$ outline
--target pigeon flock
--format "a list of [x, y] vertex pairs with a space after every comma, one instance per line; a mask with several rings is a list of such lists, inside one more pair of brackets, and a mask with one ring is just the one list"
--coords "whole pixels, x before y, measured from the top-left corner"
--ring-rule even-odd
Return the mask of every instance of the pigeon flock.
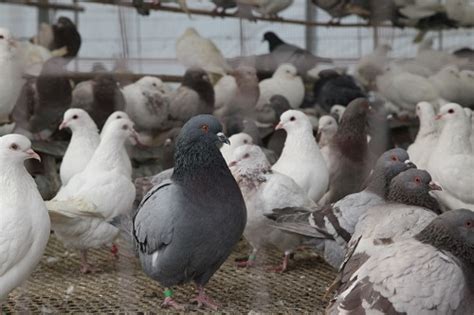
[[[80, 52], [81, 36], [71, 20], [61, 16], [54, 25], [42, 24], [30, 42], [18, 41], [8, 29], [0, 28], [0, 161], [3, 167], [0, 172], [0, 304], [30, 276], [41, 259], [50, 237], [58, 239], [68, 251], [77, 251], [80, 257], [79, 273], [102, 272], [88, 257], [89, 250], [106, 248], [119, 260], [118, 238], [129, 242], [144, 273], [163, 289], [163, 309], [188, 310], [188, 304], [175, 298], [172, 290], [191, 281], [196, 287], [196, 295], [190, 302], [210, 311], [219, 311], [219, 296], [212, 297], [204, 290], [215, 273], [229, 257], [239, 242], [247, 242], [252, 249], [245, 258], [236, 260], [234, 268], [249, 268], [266, 263], [263, 251], [274, 248], [282, 254], [281, 265], [268, 267], [267, 272], [292, 272], [292, 258], [303, 248], [314, 252], [339, 273], [327, 290], [327, 314], [473, 314], [474, 308], [474, 85], [473, 50], [451, 53], [433, 50], [431, 39], [423, 41], [413, 59], [390, 59], [390, 45], [382, 44], [348, 70], [332, 66], [321, 69], [317, 65], [333, 62], [285, 41], [274, 32], [266, 32], [262, 38], [269, 46], [265, 64], [254, 58], [227, 59], [213, 42], [190, 27], [176, 40], [176, 59], [187, 68], [179, 85], [175, 88], [158, 77], [146, 76], [129, 82], [97, 63], [91, 71], [90, 80], [78, 82], [66, 67]], [[468, 26], [472, 7], [467, 1], [447, 1], [444, 7], [433, 1], [387, 1], [385, 14], [394, 8], [406, 19], [420, 23], [436, 14]], [[239, 14], [251, 19], [254, 13], [273, 18], [294, 1], [214, 1], [217, 14], [236, 7]], [[374, 1], [344, 1], [312, 1], [337, 19], [354, 13], [372, 19]], [[392, 125], [419, 118], [418, 134], [407, 142], [394, 139]], [[58, 150], [62, 143], [64, 149], [51, 168], [37, 176], [41, 159]], [[40, 183], [41, 176], [60, 180], [58, 188], [48, 187], [51, 198], [45, 198]], [[143, 1], [132, 1], [140, 14], [149, 14]], [[187, 12], [185, 0], [175, 1]]]

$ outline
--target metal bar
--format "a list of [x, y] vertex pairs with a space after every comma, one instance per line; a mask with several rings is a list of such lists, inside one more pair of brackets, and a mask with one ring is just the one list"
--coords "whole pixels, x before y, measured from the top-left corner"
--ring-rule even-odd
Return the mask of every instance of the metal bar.
[[[294, 19], [273, 18], [259, 17], [257, 15], [256, 20], [261, 21], [281, 23], [303, 25], [311, 26], [330, 27], [355, 27], [359, 26], [366, 27], [371, 26], [367, 23], [357, 23], [335, 24], [311, 21], [306, 21]], [[166, 5], [161, 5], [149, 3], [145, 3], [145, 7], [151, 10], [162, 11], [177, 13], [185, 13], [179, 8]], [[200, 15], [214, 17], [220, 17], [239, 18], [238, 16], [228, 13], [217, 15], [211, 11], [199, 9], [193, 9], [189, 8], [189, 13], [196, 15]], [[86, 0], [82, 2], [105, 4], [108, 5], [115, 5], [133, 8], [133, 4], [129, 2], [100, 0]], [[391, 25], [387, 24], [377, 25], [380, 27], [394, 27]]]
[[26, 0], [0, 0], [0, 4], [7, 4], [20, 5], [31, 6], [44, 9], [50, 9], [59, 10], [74, 11], [81, 12], [85, 11], [85, 8], [80, 6], [74, 5], [65, 4], [53, 3], [44, 3], [36, 1]]
[[[128, 80], [135, 81], [145, 76], [152, 76], [159, 77], [162, 81], [167, 82], [181, 82], [183, 77], [178, 75], [171, 75], [149, 74], [127, 73], [118, 73], [112, 72], [107, 74], [113, 75], [115, 79], [120, 80]], [[76, 82], [91, 80], [95, 78], [100, 73], [94, 72], [67, 72], [65, 75], [61, 73], [61, 76]], [[55, 75], [49, 75], [52, 77]]]

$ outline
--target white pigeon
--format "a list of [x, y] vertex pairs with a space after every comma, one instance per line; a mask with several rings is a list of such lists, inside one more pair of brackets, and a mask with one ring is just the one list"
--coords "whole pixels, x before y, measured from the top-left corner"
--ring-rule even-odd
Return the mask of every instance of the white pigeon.
[[233, 155], [235, 150], [239, 147], [243, 145], [249, 144], [253, 144], [253, 140], [251, 136], [246, 133], [240, 133], [232, 135], [229, 139], [230, 145], [228, 145], [222, 146], [220, 150], [227, 164], [229, 164], [232, 160]]
[[227, 104], [235, 97], [238, 88], [236, 80], [234, 76], [230, 75], [225, 75], [216, 83], [214, 87], [215, 97], [215, 109], [223, 108], [227, 106]]
[[0, 222], [0, 303], [7, 298], [9, 293], [27, 279], [41, 259], [50, 235], [50, 221], [47, 210], [35, 182], [25, 168], [23, 162], [32, 158], [40, 160], [40, 156], [31, 149], [31, 143], [26, 137], [15, 134], [0, 137], [0, 159], [2, 166], [0, 177], [1, 186], [0, 201], [0, 210], [2, 218]]
[[464, 110], [460, 105], [454, 103], [450, 103], [442, 106], [436, 119], [444, 123], [439, 139], [431, 155], [428, 168], [434, 179], [443, 187], [443, 191], [437, 192], [436, 195], [441, 202], [450, 209], [463, 208], [474, 209], [474, 195], [473, 191], [474, 183], [474, 178], [472, 175], [474, 171], [474, 156], [470, 141], [471, 123]]
[[438, 91], [440, 96], [445, 100], [451, 102], [462, 102], [461, 83], [460, 75], [458, 67], [454, 65], [449, 65], [444, 67], [437, 73], [429, 77], [428, 79]]
[[314, 203], [307, 195], [290, 177], [272, 170], [271, 166], [260, 147], [253, 145], [243, 145], [235, 149], [232, 161], [229, 166], [242, 192], [247, 208], [247, 224], [243, 235], [254, 249], [248, 260], [244, 265], [251, 266], [259, 249], [275, 247], [285, 253], [283, 264], [276, 270], [283, 272], [287, 267], [289, 255], [302, 243], [303, 237], [293, 233], [288, 233], [271, 226], [271, 222], [264, 214], [272, 214], [272, 209], [290, 207], [315, 207]]
[[459, 75], [460, 75], [460, 83], [459, 87], [460, 91], [460, 104], [467, 106], [472, 106], [474, 103], [474, 71], [470, 70], [462, 70]]
[[141, 129], [138, 130], [148, 130], [159, 129], [168, 118], [170, 97], [164, 84], [158, 77], [145, 76], [134, 83], [130, 84], [123, 88], [122, 93], [123, 93], [126, 105], [125, 111], [134, 123]]
[[431, 82], [428, 79], [421, 76], [406, 72], [397, 66], [393, 64], [389, 66], [384, 74], [377, 77], [377, 87], [381, 95], [397, 107], [396, 114], [403, 115], [414, 116], [415, 112], [416, 104], [422, 101], [426, 101], [436, 105], [440, 102], [440, 96], [438, 92]]
[[[120, 160], [121, 166], [120, 168], [127, 177], [131, 177], [132, 173], [132, 166], [127, 149], [126, 145], [121, 147], [120, 148]], [[100, 134], [101, 138], [108, 128], [110, 123], [118, 119], [122, 119], [131, 120], [126, 112], [120, 111], [115, 111], [108, 117], [104, 125]], [[135, 136], [132, 141], [132, 146], [139, 142], [141, 143], [138, 138], [140, 137], [135, 132]]]
[[419, 45], [415, 61], [419, 64], [430, 69], [431, 70], [436, 73], [437, 72], [447, 65], [456, 65], [460, 66], [466, 63], [466, 60], [458, 58], [454, 55], [447, 52], [435, 50], [432, 48], [433, 42], [433, 38], [427, 38]]
[[331, 140], [336, 133], [337, 132], [338, 124], [336, 120], [333, 116], [328, 115], [324, 115], [320, 117], [318, 125], [318, 131], [317, 135], [319, 147], [320, 147], [320, 151], [326, 163], [327, 168], [330, 169], [330, 161], [329, 157], [330, 151], [328, 146]]
[[42, 46], [34, 44], [28, 41], [21, 41], [17, 42], [17, 46], [19, 55], [19, 58], [21, 58], [22, 68], [23, 72], [29, 74], [27, 75], [39, 76], [42, 69], [44, 63], [53, 56], [50, 51]]
[[278, 17], [278, 13], [286, 9], [292, 4], [294, 0], [238, 0], [239, 4], [251, 5], [253, 9], [265, 17], [271, 17], [275, 18]]
[[388, 54], [392, 49], [390, 45], [386, 44], [382, 44], [377, 46], [375, 50], [371, 53], [367, 55], [361, 57], [355, 67], [354, 75], [357, 80], [363, 85], [368, 88], [374, 87], [376, 77], [384, 72], [385, 66], [389, 63], [389, 59]]
[[435, 111], [432, 105], [427, 102], [421, 102], [417, 104], [416, 112], [420, 122], [420, 125], [418, 133], [413, 144], [408, 147], [407, 151], [409, 154], [411, 161], [414, 162], [417, 167], [421, 169], [427, 169], [429, 160], [438, 140], [438, 130], [435, 119]]
[[405, 3], [398, 10], [403, 16], [413, 21], [417, 21], [423, 18], [427, 18], [432, 16], [439, 12], [444, 12], [444, 6], [437, 0], [412, 0], [408, 1], [404, 1]]
[[17, 44], [13, 38], [9, 30], [4, 28], [0, 28], [0, 125], [1, 125], [11, 122], [9, 117], [16, 103], [21, 91], [24, 81], [22, 77], [22, 66], [20, 62], [21, 60], [18, 53]]
[[70, 179], [75, 175], [83, 171], [91, 158], [100, 142], [100, 138], [97, 127], [95, 123], [86, 111], [76, 108], [68, 109], [64, 114], [63, 119], [59, 127], [59, 131], [67, 127], [72, 131], [72, 136], [61, 163], [60, 170], [60, 177], [63, 186], [67, 184]]
[[66, 186], [62, 187], [55, 197], [46, 203], [51, 217], [52, 227], [57, 237], [62, 241], [66, 248], [81, 250], [81, 272], [92, 272], [91, 266], [87, 260], [87, 249], [96, 248], [113, 242], [119, 233], [119, 229], [108, 223], [115, 217], [126, 214], [131, 210], [135, 195], [135, 187], [129, 176], [124, 175], [120, 169], [121, 157], [120, 153], [127, 139], [132, 139], [135, 135], [132, 121], [125, 119], [117, 119], [112, 121], [104, 132], [101, 142], [84, 171], [73, 177]]
[[209, 39], [201, 37], [197, 31], [193, 28], [187, 28], [183, 34], [177, 39], [176, 46], [176, 56], [179, 62], [187, 68], [196, 67], [203, 68], [206, 72], [224, 75], [227, 72], [231, 70], [230, 66], [227, 63], [221, 52], [213, 42]]
[[284, 129], [287, 133], [287, 135], [282, 153], [277, 162], [273, 165], [272, 169], [290, 177], [304, 190], [313, 201], [317, 202], [324, 194], [327, 190], [329, 182], [329, 174], [328, 169], [313, 134], [312, 126], [307, 116], [302, 112], [295, 110], [288, 110], [281, 115], [279, 124], [274, 129]]
[[260, 95], [257, 105], [258, 107], [270, 102], [270, 98], [274, 95], [278, 94], [284, 96], [288, 101], [292, 108], [299, 108], [303, 101], [305, 92], [305, 88], [301, 77], [297, 75], [297, 70], [293, 65], [285, 63], [279, 66], [271, 78], [263, 80], [259, 83]]
[[474, 4], [468, 0], [446, 0], [445, 6], [446, 8], [446, 13], [448, 17], [452, 20], [457, 21], [460, 25], [465, 26], [470, 26], [474, 25]]

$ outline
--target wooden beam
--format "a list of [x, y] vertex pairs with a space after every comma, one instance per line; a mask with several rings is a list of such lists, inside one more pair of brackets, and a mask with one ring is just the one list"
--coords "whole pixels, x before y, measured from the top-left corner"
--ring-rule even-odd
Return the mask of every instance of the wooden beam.
[[[309, 26], [330, 27], [367, 27], [371, 25], [368, 23], [354, 23], [336, 24], [320, 22], [299, 20], [296, 19], [270, 18], [255, 16], [256, 21], [260, 21], [293, 24]], [[208, 16], [216, 18], [226, 17], [227, 18], [240, 18], [233, 14], [226, 13], [224, 14], [216, 14], [211, 11], [199, 9], [193, 9], [189, 8], [189, 12], [193, 15], [197, 15]], [[156, 5], [151, 3], [147, 3], [143, 6], [151, 10], [170, 12], [177, 13], [184, 13], [179, 7], [175, 7], [167, 5]], [[85, 2], [102, 4], [107, 5], [116, 5], [125, 7], [134, 8], [133, 4], [129, 2], [124, 2], [118, 1], [118, 2], [103, 0], [87, 0], [83, 2]], [[377, 25], [380, 27], [394, 27], [388, 24], [384, 24], [382, 25]]]
[[[107, 72], [109, 74], [113, 75], [116, 80], [125, 80], [136, 81], [144, 76], [152, 76], [159, 77], [162, 81], [167, 82], [174, 82], [181, 83], [183, 76], [175, 75], [150, 74], [130, 73]], [[75, 82], [79, 82], [94, 79], [100, 72], [75, 72], [71, 71], [66, 73], [66, 75], [61, 74], [62, 77], [65, 77]]]
[[43, 9], [63, 10], [70, 11], [81, 12], [85, 11], [85, 8], [80, 6], [74, 5], [65, 4], [53, 3], [45, 3], [36, 1], [26, 0], [0, 0], [0, 4], [4, 3], [5, 4], [22, 5], [27, 6], [31, 6]]

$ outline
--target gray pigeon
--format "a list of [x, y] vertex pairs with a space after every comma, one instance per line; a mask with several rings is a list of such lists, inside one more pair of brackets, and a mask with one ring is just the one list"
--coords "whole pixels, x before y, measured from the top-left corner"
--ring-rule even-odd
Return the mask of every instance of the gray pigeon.
[[325, 314], [461, 314], [471, 314], [474, 307], [474, 212], [466, 209], [459, 209], [444, 213], [433, 220], [415, 236], [383, 247], [376, 252], [351, 278], [347, 289], [342, 291], [331, 303]]
[[222, 132], [222, 127], [216, 118], [210, 115], [199, 115], [189, 120], [183, 127], [177, 140], [175, 158], [175, 166], [171, 179], [153, 188], [144, 198], [133, 221], [133, 237], [139, 252], [139, 256], [144, 272], [166, 288], [163, 306], [182, 308], [173, 300], [171, 287], [193, 281], [197, 286], [198, 294], [194, 301], [203, 306], [216, 310], [218, 306], [204, 293], [204, 287], [212, 276], [226, 260], [242, 235], [246, 224], [246, 207], [241, 193], [216, 144], [220, 142], [229, 142]]
[[340, 124], [336, 133], [329, 144], [329, 148], [330, 169], [329, 167], [330, 177], [329, 190], [321, 199], [318, 203], [323, 205], [338, 201], [347, 195], [361, 190], [371, 168], [370, 161], [370, 155], [367, 142], [367, 134], [368, 114], [371, 108], [367, 99], [363, 98], [357, 98], [349, 103], [341, 119]]
[[203, 69], [197, 68], [191, 68], [186, 71], [181, 85], [171, 97], [169, 110], [170, 116], [174, 119], [182, 122], [186, 122], [193, 116], [201, 114], [212, 114], [214, 107], [215, 97], [214, 90], [207, 73]]
[[386, 152], [379, 158], [369, 181], [367, 188], [360, 192], [349, 195], [335, 203], [310, 211], [298, 208], [288, 208], [280, 210], [275, 209], [273, 215], [269, 216], [276, 220], [276, 226], [281, 229], [295, 233], [310, 236], [314, 230], [316, 238], [321, 233], [330, 235], [333, 240], [325, 241], [334, 243], [325, 247], [324, 257], [333, 267], [338, 268], [342, 262], [346, 251], [347, 244], [350, 240], [359, 219], [362, 215], [372, 207], [385, 203], [384, 201], [388, 194], [390, 181], [397, 175], [415, 166], [408, 159], [408, 155], [406, 151], [400, 148], [396, 148]]
[[348, 253], [341, 268], [341, 288], [345, 288], [352, 274], [380, 249], [389, 244], [412, 237], [425, 227], [441, 212], [439, 202], [430, 195], [430, 191], [442, 189], [433, 182], [428, 172], [416, 169], [409, 169], [392, 179], [386, 203], [378, 205], [373, 207], [360, 217], [348, 246]]

